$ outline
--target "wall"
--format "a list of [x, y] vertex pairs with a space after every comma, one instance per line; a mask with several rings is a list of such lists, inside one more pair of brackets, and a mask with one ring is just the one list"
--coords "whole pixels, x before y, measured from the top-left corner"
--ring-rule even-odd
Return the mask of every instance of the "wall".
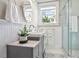
[[79, 16], [79, 0], [72, 0], [72, 15], [75, 16]]
[[[39, 20], [38, 15], [39, 17], [38, 10], [38, 6], [37, 1], [35, 1], [29, 0], [31, 6], [32, 12], [32, 23], [37, 29], [38, 22], [38, 18]], [[34, 15], [33, 16], [33, 14], [34, 14]]]
[[[72, 28], [71, 34], [72, 40], [72, 52], [74, 49], [79, 50], [79, 46], [78, 48], [79, 44], [78, 42], [79, 40], [79, 36], [78, 38], [79, 34], [79, 0], [72, 0], [71, 2], [72, 4], [72, 8], [71, 6], [72, 10], [72, 14], [71, 12], [72, 16], [72, 21], [71, 19], [72, 23], [71, 25], [72, 25], [71, 29]], [[72, 54], [74, 54], [73, 52]], [[74, 24], [75, 24], [75, 25], [74, 26]], [[75, 27], [75, 28], [74, 29], [74, 27]], [[74, 30], [74, 31], [73, 32], [73, 30]], [[76, 54], [77, 54], [77, 53], [76, 52]], [[78, 54], [79, 54], [79, 53], [78, 52]]]
[[19, 29], [21, 25], [10, 23], [4, 22], [6, 23], [0, 22], [0, 57], [6, 57], [6, 45], [10, 42], [14, 41], [18, 39], [17, 32]]
[[[56, 5], [57, 6], [57, 12], [58, 14], [57, 15], [58, 17], [57, 17], [57, 23], [52, 25], [51, 27], [50, 25], [44, 26], [44, 24], [42, 25], [40, 20], [41, 20], [41, 17], [40, 17], [41, 15], [39, 15], [40, 14], [39, 11], [37, 11], [37, 5], [34, 6], [31, 6], [34, 9], [34, 12], [36, 12], [37, 11], [37, 13], [32, 13], [37, 15], [38, 14], [39, 16], [38, 17], [37, 19], [35, 17], [37, 17], [37, 16], [33, 15], [34, 18], [32, 18], [33, 21], [32, 21], [32, 24], [36, 25], [37, 24], [38, 25], [38, 29], [41, 32], [41, 31], [45, 31], [47, 36], [47, 39], [50, 41], [48, 43], [49, 43], [49, 45], [51, 48], [62, 48], [62, 31], [61, 31], [62, 29], [61, 29], [61, 26], [59, 26], [59, 22], [61, 21], [59, 20], [59, 2], [43, 3], [42, 4], [40, 3], [40, 4], [38, 4], [38, 8], [45, 6], [45, 5], [49, 5], [49, 6], [52, 5], [53, 6], [53, 5]], [[53, 31], [53, 28], [55, 31]], [[40, 10], [39, 8], [38, 10]], [[49, 36], [51, 36], [50, 38]], [[45, 39], [45, 41], [47, 40]], [[27, 4], [26, 7], [27, 7]], [[29, 5], [28, 6], [30, 7]], [[34, 8], [34, 7], [36, 7]], [[51, 33], [49, 34], [49, 33]], [[53, 34], [55, 34], [53, 35]], [[48, 36], [48, 35], [50, 35]]]
[[4, 19], [5, 18], [5, 14], [6, 6], [6, 0], [0, 0], [0, 19]]
[[6, 6], [8, 0], [0, 0], [0, 54], [0, 58], [6, 57], [7, 52], [6, 49], [6, 45], [10, 42], [17, 40], [18, 36], [17, 37], [17, 32], [21, 26], [20, 24], [16, 24], [5, 22], [7, 21], [3, 22], [1, 20], [5, 20], [5, 16]]
[[[55, 48], [59, 49], [62, 48], [62, 31], [61, 27], [59, 23], [60, 23], [59, 14], [59, 1], [55, 2], [53, 2], [41, 4], [40, 2], [39, 7], [42, 7], [47, 5], [48, 6], [52, 6], [50, 5], [58, 7], [57, 8], [57, 21], [56, 19], [57, 23], [49, 25], [45, 25], [43, 24], [42, 26], [41, 21], [41, 19], [40, 21], [41, 17], [40, 18], [38, 21], [39, 30], [41, 31], [45, 31], [47, 36], [48, 42], [48, 48], [50, 49], [51, 48]], [[46, 41], [46, 39], [44, 40]], [[47, 42], [45, 42], [45, 43], [46, 43]]]
[[[71, 25], [72, 25], [71, 29], [72, 28], [71, 34], [72, 40], [72, 49], [79, 49], [78, 45], [79, 46], [78, 40], [79, 41], [78, 37], [79, 39], [78, 35], [79, 37], [79, 0], [73, 0], [71, 1], [72, 3], [72, 14], [71, 12], [72, 16], [72, 21], [71, 19], [72, 23]], [[75, 25], [74, 26], [74, 24], [75, 24]], [[74, 29], [74, 27], [75, 27], [75, 28]], [[73, 30], [74, 30], [74, 31], [73, 32]], [[72, 54], [73, 54], [73, 53], [72, 52]]]
[[50, 27], [51, 26], [46, 27], [42, 26], [43, 27], [39, 27], [39, 32], [45, 32], [44, 37], [45, 35], [44, 43], [46, 48], [50, 49], [54, 49], [52, 48], [57, 49], [61, 49], [62, 47], [62, 31], [61, 27], [56, 27], [58, 26], [52, 27], [54, 26]]

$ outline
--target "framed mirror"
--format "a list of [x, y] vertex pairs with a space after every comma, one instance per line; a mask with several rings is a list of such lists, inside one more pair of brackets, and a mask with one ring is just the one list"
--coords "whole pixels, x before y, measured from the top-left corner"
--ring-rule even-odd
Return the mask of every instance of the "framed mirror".
[[31, 22], [32, 20], [32, 11], [31, 6], [29, 0], [24, 0], [23, 10], [24, 12], [25, 19], [27, 22]]

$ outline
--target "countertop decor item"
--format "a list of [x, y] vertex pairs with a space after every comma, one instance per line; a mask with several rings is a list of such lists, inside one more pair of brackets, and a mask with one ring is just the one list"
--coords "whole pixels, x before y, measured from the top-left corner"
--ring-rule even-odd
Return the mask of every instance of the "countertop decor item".
[[28, 35], [28, 31], [26, 26], [25, 24], [23, 28], [19, 30], [18, 34], [19, 38], [19, 43], [25, 43], [29, 40], [27, 38], [29, 34]]

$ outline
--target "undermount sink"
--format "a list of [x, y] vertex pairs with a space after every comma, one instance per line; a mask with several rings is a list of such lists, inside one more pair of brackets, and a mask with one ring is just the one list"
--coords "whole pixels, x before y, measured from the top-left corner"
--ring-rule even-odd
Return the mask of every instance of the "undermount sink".
[[28, 40], [29, 39], [30, 40], [34, 40], [39, 41], [40, 37], [43, 37], [44, 33], [45, 32], [29, 32]]
[[29, 36], [33, 37], [37, 37], [45, 34], [43, 33], [45, 32], [29, 32]]

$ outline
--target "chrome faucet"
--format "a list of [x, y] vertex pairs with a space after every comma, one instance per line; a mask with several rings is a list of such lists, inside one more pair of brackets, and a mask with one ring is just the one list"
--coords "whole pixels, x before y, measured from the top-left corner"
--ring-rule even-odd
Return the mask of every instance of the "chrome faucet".
[[29, 28], [29, 32], [32, 32], [34, 30], [35, 26], [34, 25], [30, 25]]

